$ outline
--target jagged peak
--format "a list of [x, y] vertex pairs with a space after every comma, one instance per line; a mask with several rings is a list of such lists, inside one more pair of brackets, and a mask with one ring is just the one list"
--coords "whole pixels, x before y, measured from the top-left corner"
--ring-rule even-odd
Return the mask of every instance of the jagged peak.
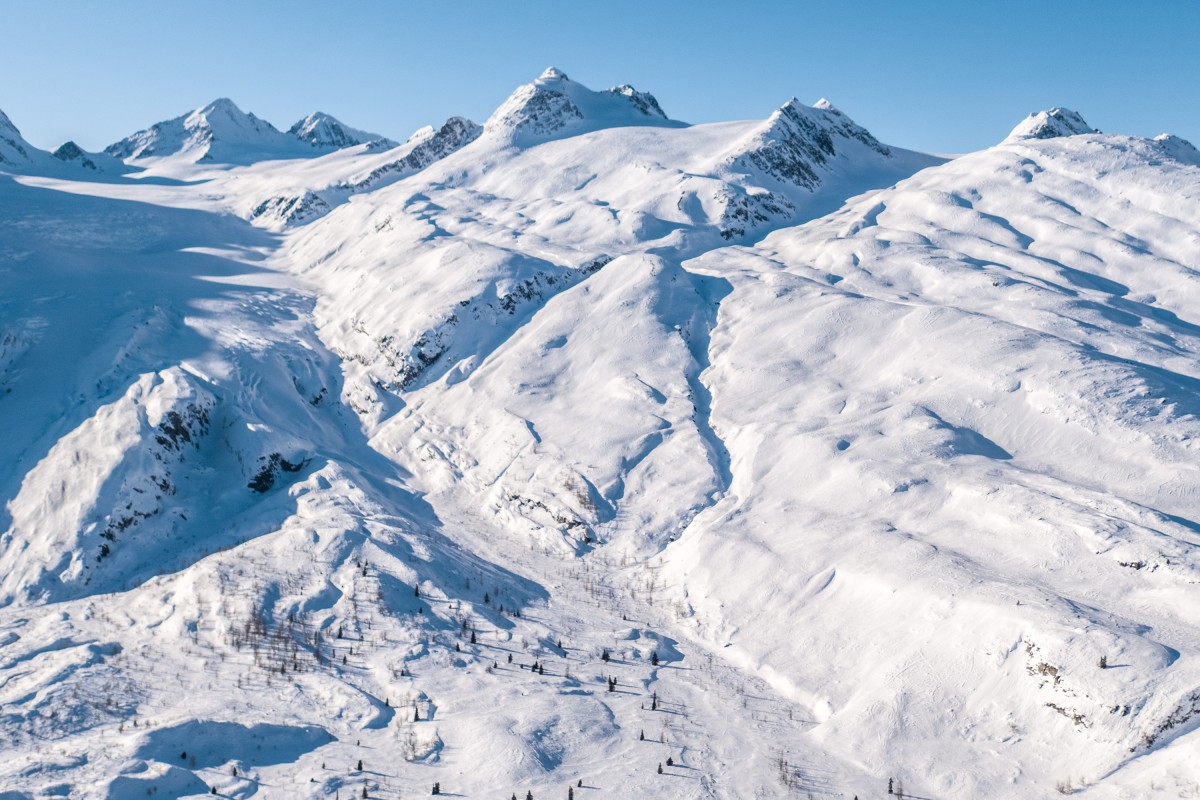
[[396, 143], [379, 135], [350, 127], [332, 115], [321, 111], [314, 111], [295, 123], [286, 132], [313, 147], [324, 148], [330, 147], [339, 149], [369, 142], [383, 142], [395, 147]]
[[1011, 131], [1006, 140], [1046, 139], [1100, 132], [1091, 127], [1077, 112], [1066, 108], [1057, 107], [1050, 109], [1032, 113], [1021, 122]]
[[484, 130], [493, 135], [512, 141], [530, 142], [607, 128], [637, 125], [672, 124], [653, 95], [624, 84], [602, 91], [595, 91], [571, 79], [560, 69], [549, 67], [533, 82], [518, 87], [484, 124]]
[[892, 152], [865, 129], [824, 100], [810, 107], [793, 97], [778, 108], [758, 127], [735, 147], [728, 161], [735, 172], [758, 171], [782, 182], [814, 191], [823, 180], [821, 173], [830, 170], [830, 161], [849, 148], [869, 148], [868, 156], [890, 158]]
[[76, 144], [73, 140], [69, 140], [58, 147], [52, 154], [56, 158], [66, 161], [74, 159], [86, 155], [85, 151]]

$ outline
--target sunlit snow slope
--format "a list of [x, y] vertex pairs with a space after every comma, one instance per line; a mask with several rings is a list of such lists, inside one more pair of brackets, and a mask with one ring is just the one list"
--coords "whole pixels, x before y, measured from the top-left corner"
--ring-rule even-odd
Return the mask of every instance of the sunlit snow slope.
[[0, 788], [0, 799], [182, 797], [284, 798], [449, 796], [723, 798], [810, 797], [1023, 798], [1072, 793], [1097, 799], [1200, 794], [1200, 485], [1196, 458], [1200, 396], [1200, 154], [1184, 140], [1099, 134], [1066, 108], [1029, 116], [995, 147], [949, 161], [884, 145], [830, 104], [788, 101], [764, 120], [695, 125], [672, 120], [653, 96], [624, 85], [596, 93], [553, 68], [514, 92], [483, 125], [456, 116], [397, 145], [316, 113], [284, 133], [225, 100], [136, 134], [101, 155], [33, 149], [0, 114]]

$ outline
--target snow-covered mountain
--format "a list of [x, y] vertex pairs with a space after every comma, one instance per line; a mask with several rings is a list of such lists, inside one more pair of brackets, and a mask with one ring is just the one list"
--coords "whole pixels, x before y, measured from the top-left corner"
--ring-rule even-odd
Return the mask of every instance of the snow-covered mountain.
[[346, 125], [330, 115], [319, 111], [308, 115], [289, 128], [288, 133], [316, 148], [329, 149], [339, 149], [369, 142], [378, 142], [394, 148], [396, 143], [384, 137], [359, 130]]
[[13, 124], [7, 115], [0, 111], [0, 164], [8, 166], [20, 166], [29, 164], [33, 159], [33, 153], [37, 150], [25, 141], [17, 127]]
[[316, 112], [299, 121], [285, 133], [251, 113], [244, 112], [228, 98], [220, 98], [187, 114], [151, 126], [109, 146], [105, 151], [108, 155], [137, 164], [153, 165], [164, 160], [186, 163], [245, 165], [265, 160], [309, 157], [366, 142], [377, 141], [385, 145], [395, 145], [390, 140], [349, 127], [327, 114]]
[[329, 153], [219, 103], [137, 135], [111, 155], [188, 180], [145, 182], [46, 157], [51, 167], [0, 168], [0, 414], [0, 560], [0, 797], [397, 797], [440, 793], [472, 797], [884, 797], [1183, 797], [1200, 785], [1195, 749], [1200, 730], [1200, 482], [1195, 455], [1200, 397], [1200, 156], [1186, 140], [1102, 134], [1064, 108], [1033, 115], [993, 148], [947, 160], [886, 145], [829, 103], [788, 102], [762, 120], [695, 125], [669, 120], [655, 98], [626, 86], [596, 93], [552, 69], [514, 92], [482, 126], [457, 117], [396, 144], [310, 126]]

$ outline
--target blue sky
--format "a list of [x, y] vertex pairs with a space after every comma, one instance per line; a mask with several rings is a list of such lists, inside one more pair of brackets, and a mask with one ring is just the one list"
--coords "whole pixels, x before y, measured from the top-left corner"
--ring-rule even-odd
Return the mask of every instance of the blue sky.
[[237, 2], [69, 2], [6, 0], [0, 10], [0, 106], [35, 145], [52, 147], [71, 137], [91, 150], [223, 95], [282, 128], [311, 110], [322, 109], [357, 127], [402, 139], [417, 128], [458, 113], [481, 121], [515, 88], [553, 64], [593, 89], [624, 82], [654, 93], [670, 116], [692, 122], [762, 118], [793, 95], [810, 104], [824, 95], [887, 143], [935, 152], [964, 152], [994, 144], [1027, 113], [1056, 105], [1072, 107], [1101, 130], [1144, 135], [1170, 131], [1200, 144], [1200, 3], [1196, 2], [890, 2], [628, 2], [624, 0], [537, 2], [398, 2], [241, 0]]

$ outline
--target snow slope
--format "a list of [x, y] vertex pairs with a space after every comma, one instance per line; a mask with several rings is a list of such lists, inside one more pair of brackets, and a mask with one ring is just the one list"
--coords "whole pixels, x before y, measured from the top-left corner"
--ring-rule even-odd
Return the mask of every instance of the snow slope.
[[[655, 98], [626, 86], [595, 93], [553, 69], [513, 93], [481, 127], [457, 117], [396, 147], [364, 142], [329, 153], [237, 164], [182, 147], [134, 178], [23, 168], [0, 179], [0, 414], [9, 424], [0, 455], [0, 798], [290, 797], [453, 795], [706, 798], [886, 796], [888, 785], [910, 797], [1185, 796], [1200, 790], [1200, 628], [1196, 458], [1200, 159], [1183, 139], [1101, 135], [1064, 109], [1031, 116], [998, 146], [949, 161], [886, 146], [829, 104], [786, 103], [766, 120], [691, 126], [669, 120]], [[171, 121], [142, 143], [187, 139]]]

